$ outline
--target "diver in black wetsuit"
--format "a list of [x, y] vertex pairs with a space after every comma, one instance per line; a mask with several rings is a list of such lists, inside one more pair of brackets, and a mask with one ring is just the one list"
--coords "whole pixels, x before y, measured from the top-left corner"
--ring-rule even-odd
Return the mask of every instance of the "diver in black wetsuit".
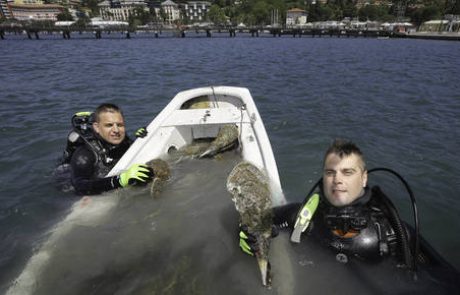
[[[363, 196], [348, 205], [341, 207], [336, 207], [330, 204], [321, 192], [313, 195], [312, 198], [318, 198], [318, 206], [307, 228], [303, 234], [304, 238], [313, 240], [330, 248], [334, 253], [338, 262], [347, 262], [352, 257], [369, 261], [378, 261], [388, 255], [396, 256], [397, 250], [397, 236], [389, 219], [386, 215], [387, 207], [379, 200], [380, 196], [375, 196], [381, 192], [376, 188], [372, 190], [366, 187]], [[295, 229], [297, 216], [302, 207], [302, 203], [296, 203], [274, 208], [274, 224], [280, 229], [284, 228]]]
[[[150, 181], [153, 177], [153, 173], [152, 169], [144, 165], [134, 164], [130, 168], [119, 175], [108, 177], [104, 177], [115, 165], [118, 161], [128, 149], [132, 142], [126, 135], [125, 130], [124, 118], [121, 109], [112, 104], [102, 104], [96, 110], [94, 114], [94, 121], [90, 130], [83, 140], [85, 144], [81, 144], [74, 150], [69, 158], [71, 171], [71, 182], [77, 194], [96, 194], [115, 189]], [[137, 131], [136, 136], [141, 137], [146, 136], [146, 129]]]
[[[274, 223], [277, 228], [288, 228], [292, 230], [291, 241], [299, 243], [302, 237], [325, 245], [333, 251], [338, 261], [346, 263], [349, 259], [354, 258], [370, 261], [377, 261], [386, 256], [395, 256], [401, 263], [413, 268], [413, 260], [409, 249], [408, 234], [390, 200], [376, 187], [371, 189], [367, 187], [368, 175], [362, 153], [356, 145], [348, 141], [336, 140], [326, 152], [323, 167], [323, 176], [319, 192], [311, 194], [305, 204], [296, 203], [274, 208]], [[256, 242], [244, 230], [244, 224], [240, 233], [240, 246], [245, 253], [252, 254], [253, 248], [250, 243]]]

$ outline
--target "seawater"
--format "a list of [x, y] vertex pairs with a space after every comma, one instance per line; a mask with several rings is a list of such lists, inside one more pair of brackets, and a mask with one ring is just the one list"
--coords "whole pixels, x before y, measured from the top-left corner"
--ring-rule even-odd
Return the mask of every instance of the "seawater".
[[[323, 152], [334, 137], [350, 138], [360, 145], [366, 156], [369, 168], [386, 167], [396, 170], [408, 181], [417, 199], [422, 235], [449, 261], [460, 269], [460, 256], [457, 250], [460, 245], [459, 230], [460, 201], [457, 196], [460, 188], [458, 150], [460, 143], [460, 90], [459, 75], [460, 45], [456, 42], [417, 40], [384, 40], [357, 38], [196, 38], [48, 40], [2, 40], [0, 44], [1, 61], [0, 86], [0, 199], [0, 293], [19, 274], [30, 257], [46, 241], [53, 226], [65, 217], [71, 205], [80, 198], [54, 188], [52, 173], [57, 160], [61, 155], [70, 126], [70, 117], [75, 111], [91, 110], [101, 102], [114, 102], [124, 109], [130, 135], [137, 127], [147, 125], [177, 92], [190, 88], [213, 85], [227, 85], [248, 87], [256, 103], [270, 138], [277, 162], [284, 191], [289, 201], [300, 201], [320, 176]], [[378, 183], [397, 205], [405, 220], [412, 221], [410, 202], [404, 187], [396, 179], [379, 173], [371, 174], [371, 183]]]

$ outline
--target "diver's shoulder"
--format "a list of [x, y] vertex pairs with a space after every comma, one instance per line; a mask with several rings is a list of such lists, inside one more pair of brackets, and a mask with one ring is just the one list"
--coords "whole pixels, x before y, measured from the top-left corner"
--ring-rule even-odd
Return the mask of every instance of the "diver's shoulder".
[[84, 145], [82, 145], [77, 148], [72, 156], [71, 161], [71, 165], [73, 166], [79, 163], [81, 164], [84, 163], [93, 163], [96, 159], [95, 153], [88, 146]]

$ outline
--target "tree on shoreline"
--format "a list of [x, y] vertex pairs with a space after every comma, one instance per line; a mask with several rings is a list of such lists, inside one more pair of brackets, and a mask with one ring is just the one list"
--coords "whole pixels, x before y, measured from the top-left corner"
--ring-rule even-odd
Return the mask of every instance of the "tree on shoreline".
[[91, 17], [99, 16], [100, 14], [98, 4], [103, 1], [97, 0], [82, 0], [82, 6], [85, 7], [89, 8], [91, 11]]
[[[460, 0], [409, 0], [402, 2], [404, 0], [392, 0], [387, 3], [365, 5], [358, 9], [355, 0], [330, 0], [325, 4], [318, 2], [312, 4], [305, 1], [261, 0], [241, 0], [238, 5], [224, 0], [217, 0], [212, 2], [222, 9], [230, 19], [235, 19], [248, 25], [262, 25], [270, 23], [270, 16], [273, 10], [277, 9], [279, 13], [281, 23], [285, 23], [286, 10], [293, 8], [297, 8], [304, 9], [308, 14], [308, 22], [334, 20], [339, 21], [345, 18], [353, 19], [358, 17], [362, 21], [370, 20], [373, 21], [395, 21], [398, 16], [397, 6], [402, 4], [403, 12], [403, 17], [411, 19], [414, 22], [426, 21], [435, 18], [441, 18], [447, 13], [460, 15]], [[450, 8], [446, 7], [447, 3], [451, 3]]]
[[[317, 2], [311, 5], [311, 1], [295, 0], [211, 0], [212, 4], [205, 19], [219, 25], [230, 23], [234, 25], [241, 23], [251, 26], [259, 25], [280, 24], [284, 24], [286, 19], [286, 11], [293, 8], [299, 8], [305, 10], [308, 16], [308, 22], [335, 20], [340, 21], [345, 18], [354, 19], [386, 22], [395, 20], [401, 16], [417, 24], [433, 19], [442, 19], [447, 14], [460, 15], [460, 0], [391, 0], [377, 4], [370, 3], [358, 8], [356, 0], [329, 0], [325, 3]], [[166, 20], [165, 12], [160, 9], [159, 15], [155, 16], [153, 12], [146, 12], [150, 17], [143, 13], [139, 13], [141, 17], [136, 17], [136, 23], [145, 23], [150, 20]], [[99, 15], [98, 3], [102, 0], [82, 0], [82, 5], [91, 10], [91, 17]], [[186, 3], [186, 0], [177, 0], [176, 3]]]
[[226, 21], [226, 16], [224, 10], [219, 6], [215, 4], [213, 4], [210, 8], [207, 14], [207, 18], [213, 23], [219, 26], [224, 25], [225, 25]]
[[68, 9], [64, 9], [64, 11], [56, 16], [57, 20], [60, 21], [72, 21], [74, 20], [71, 14]]

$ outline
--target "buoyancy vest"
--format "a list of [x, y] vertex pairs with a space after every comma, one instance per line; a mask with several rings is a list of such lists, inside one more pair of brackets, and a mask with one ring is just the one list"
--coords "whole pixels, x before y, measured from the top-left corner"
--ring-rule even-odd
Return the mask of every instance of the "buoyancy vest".
[[350, 257], [355, 257], [364, 259], [368, 261], [377, 261], [386, 256], [395, 254], [397, 243], [394, 230], [381, 208], [376, 199], [372, 197], [371, 191], [367, 189], [365, 195], [346, 207], [335, 207], [331, 205], [323, 198], [316, 213], [311, 231], [312, 234], [320, 239], [321, 243], [327, 244], [336, 254], [336, 259], [341, 262], [347, 262]]
[[97, 137], [93, 130], [92, 125], [94, 121], [94, 113], [90, 112], [79, 112], [74, 114], [71, 119], [72, 129], [67, 137], [67, 144], [62, 157], [61, 164], [69, 164], [73, 154], [80, 147], [84, 145], [93, 152], [97, 163], [101, 162], [105, 166], [111, 166], [113, 159], [108, 156], [107, 149]]

